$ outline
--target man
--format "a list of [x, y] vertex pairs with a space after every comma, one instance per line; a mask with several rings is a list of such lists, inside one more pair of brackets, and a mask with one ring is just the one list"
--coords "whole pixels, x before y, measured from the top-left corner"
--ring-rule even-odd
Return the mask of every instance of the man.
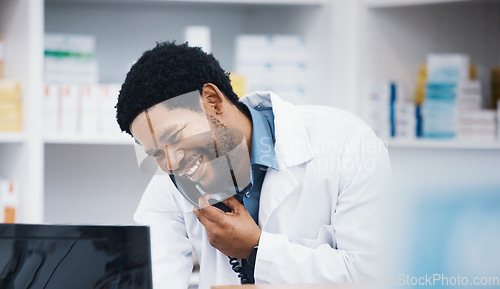
[[[154, 288], [187, 288], [193, 264], [191, 255], [194, 250], [200, 264], [199, 288], [244, 283], [310, 283], [359, 281], [374, 277], [380, 246], [380, 206], [384, 186], [390, 173], [386, 147], [360, 119], [346, 112], [328, 107], [292, 105], [271, 92], [259, 92], [248, 95], [239, 100], [232, 90], [228, 76], [214, 57], [186, 44], [161, 43], [147, 52], [132, 66], [121, 89], [117, 105], [117, 120], [122, 130], [132, 135], [148, 154], [156, 158], [159, 166], [172, 177], [158, 175], [153, 177], [145, 192], [135, 216], [137, 223], [151, 225]], [[209, 206], [220, 200], [224, 205]]]

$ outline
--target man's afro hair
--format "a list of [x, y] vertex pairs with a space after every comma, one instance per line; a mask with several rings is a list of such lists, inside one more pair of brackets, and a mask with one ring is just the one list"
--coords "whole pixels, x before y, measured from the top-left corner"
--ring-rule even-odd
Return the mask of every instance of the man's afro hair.
[[241, 110], [241, 104], [230, 83], [229, 74], [225, 72], [212, 54], [207, 54], [198, 47], [189, 47], [188, 43], [178, 44], [174, 42], [157, 43], [156, 47], [145, 52], [131, 68], [120, 90], [116, 107], [117, 113], [116, 117], [121, 130], [131, 134], [130, 127], [133, 120], [142, 112], [161, 102], [183, 94], [197, 90], [201, 93], [204, 83], [214, 83], [224, 95]]

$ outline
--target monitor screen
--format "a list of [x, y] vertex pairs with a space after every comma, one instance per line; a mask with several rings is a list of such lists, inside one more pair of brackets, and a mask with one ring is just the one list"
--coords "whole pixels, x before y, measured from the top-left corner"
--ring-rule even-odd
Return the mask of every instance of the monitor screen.
[[142, 289], [152, 289], [149, 227], [140, 226], [94, 226], [58, 225], [0, 224], [0, 288], [37, 289], [59, 289], [63, 288], [82, 289], [123, 289], [127, 288]]

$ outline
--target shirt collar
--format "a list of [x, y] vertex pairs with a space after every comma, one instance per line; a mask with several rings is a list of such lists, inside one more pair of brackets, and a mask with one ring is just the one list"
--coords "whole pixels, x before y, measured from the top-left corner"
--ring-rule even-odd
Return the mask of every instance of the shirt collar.
[[248, 105], [246, 105], [250, 113], [253, 127], [252, 131], [251, 162], [252, 165], [261, 165], [278, 170], [278, 166], [274, 146], [274, 118], [271, 108], [267, 111], [259, 111]]

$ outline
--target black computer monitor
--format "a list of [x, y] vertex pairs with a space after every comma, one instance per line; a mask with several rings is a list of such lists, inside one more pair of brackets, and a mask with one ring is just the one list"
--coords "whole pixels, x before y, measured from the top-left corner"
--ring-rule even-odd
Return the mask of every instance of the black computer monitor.
[[130, 289], [152, 289], [150, 242], [149, 228], [144, 226], [105, 226], [51, 225], [5, 224], [0, 224], [0, 288], [33, 289]]

